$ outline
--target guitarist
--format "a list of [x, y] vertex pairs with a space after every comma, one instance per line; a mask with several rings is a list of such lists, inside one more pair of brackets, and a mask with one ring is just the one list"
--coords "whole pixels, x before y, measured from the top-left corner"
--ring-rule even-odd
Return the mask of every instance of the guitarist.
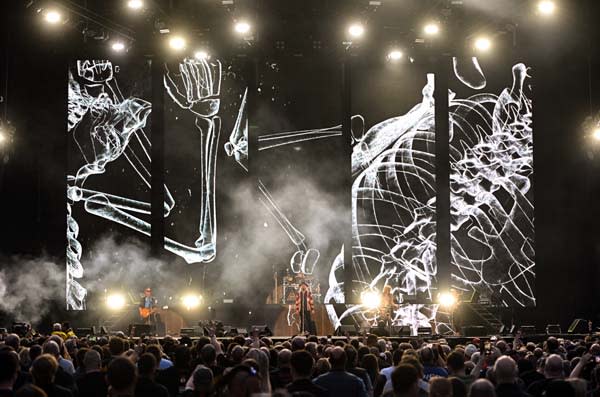
[[139, 313], [142, 320], [145, 324], [149, 324], [154, 331], [156, 331], [156, 327], [159, 322], [160, 324], [160, 316], [157, 312], [157, 308], [158, 304], [157, 299], [153, 297], [151, 288], [146, 288], [144, 291], [144, 295], [141, 300], [139, 306]]

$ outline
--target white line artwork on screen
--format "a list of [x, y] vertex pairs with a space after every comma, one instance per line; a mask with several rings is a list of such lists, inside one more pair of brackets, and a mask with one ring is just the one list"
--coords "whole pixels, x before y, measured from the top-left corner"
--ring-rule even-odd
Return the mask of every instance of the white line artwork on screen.
[[312, 275], [321, 253], [316, 249], [308, 247], [305, 235], [293, 225], [287, 216], [282, 211], [277, 204], [269, 191], [260, 179], [257, 184], [261, 195], [259, 199], [269, 213], [273, 216], [284, 231], [292, 243], [296, 246], [296, 250], [290, 260], [290, 267], [293, 273], [299, 273], [307, 275]]
[[248, 89], [246, 89], [243, 95], [239, 111], [233, 128], [228, 141], [225, 143], [224, 148], [227, 155], [234, 158], [237, 163], [248, 173], [248, 122], [247, 99]]
[[[200, 134], [201, 140], [200, 154], [201, 158], [200, 172], [201, 176], [201, 210], [199, 226], [199, 235], [192, 247], [182, 245], [169, 238], [165, 238], [165, 248], [185, 259], [188, 263], [207, 262], [214, 260], [216, 253], [217, 231], [216, 206], [215, 201], [217, 149], [221, 130], [221, 120], [218, 114], [220, 107], [220, 92], [222, 72], [221, 61], [200, 60], [187, 58], [178, 64], [178, 71], [170, 71], [167, 66], [164, 78], [164, 85], [169, 96], [181, 109], [189, 111], [195, 115], [195, 127]], [[243, 135], [239, 136], [239, 131], [245, 128], [247, 141], [247, 118], [244, 123], [245, 95], [233, 134], [235, 140], [233, 144], [238, 145], [236, 160], [242, 165], [243, 155], [241, 155]], [[245, 149], [247, 158], [247, 143]]]
[[451, 244], [454, 286], [466, 290], [477, 290], [483, 295], [497, 297], [497, 302], [505, 306], [514, 305], [523, 306], [536, 304], [532, 284], [535, 277], [534, 265], [534, 210], [532, 194], [533, 155], [532, 102], [526, 95], [530, 88], [526, 83], [529, 77], [526, 65], [519, 63], [512, 67], [512, 86], [505, 89], [498, 96], [490, 94], [477, 94], [465, 100], [455, 99], [451, 101], [450, 183], [451, 191]]
[[[533, 245], [533, 205], [530, 199], [532, 164], [531, 100], [525, 95], [526, 65], [518, 64], [513, 67], [513, 84], [498, 96], [493, 94], [479, 94], [460, 100], [450, 91], [450, 125], [452, 246], [453, 286], [462, 290], [478, 290], [490, 294], [502, 294], [502, 304], [531, 304], [536, 301], [530, 284], [534, 276]], [[435, 179], [434, 148], [435, 136], [433, 90], [433, 75], [428, 75], [428, 82], [423, 91], [423, 101], [403, 116], [392, 118], [372, 126], [362, 138], [353, 133], [352, 171], [354, 176], [352, 191], [352, 226], [353, 250], [351, 272], [355, 291], [346, 291], [357, 296], [363, 291], [381, 292], [385, 285], [392, 285], [392, 292], [398, 301], [404, 302], [418, 294], [431, 300], [436, 284], [437, 267], [435, 261]], [[418, 326], [428, 326], [437, 319], [437, 326], [446, 326], [437, 305], [401, 304], [394, 315], [394, 325], [410, 325], [414, 335]], [[475, 58], [470, 63], [454, 61], [454, 70], [459, 81], [471, 89], [483, 89], [488, 82]], [[327, 308], [333, 325], [339, 326], [345, 317], [352, 316], [357, 323], [377, 324], [378, 313], [362, 305], [348, 305], [346, 311], [338, 315], [331, 305]], [[332, 264], [325, 303], [342, 303], [343, 284], [337, 275], [343, 267], [339, 256]], [[472, 67], [470, 76], [460, 70], [466, 66]], [[479, 243], [477, 249], [473, 249], [473, 242]]]
[[[134, 170], [145, 186], [150, 187], [150, 142], [144, 130], [151, 107], [149, 102], [136, 97], [124, 98], [114, 76], [115, 69], [110, 61], [102, 60], [79, 60], [74, 70], [69, 71], [68, 94], [68, 132], [77, 147], [85, 163], [74, 172], [67, 175], [67, 202], [66, 303], [68, 309], [80, 310], [85, 309], [87, 290], [79, 281], [83, 276], [84, 270], [81, 261], [83, 248], [78, 240], [79, 226], [72, 212], [72, 206], [83, 201], [85, 210], [89, 213], [103, 216], [115, 222], [124, 223], [126, 218], [133, 228], [141, 228], [142, 221], [127, 211], [149, 215], [150, 211], [150, 203], [88, 189], [84, 186], [89, 178], [104, 174], [108, 165], [123, 156]], [[90, 120], [90, 127], [88, 131], [78, 131], [78, 127], [86, 115]], [[165, 203], [166, 212], [171, 203]]]

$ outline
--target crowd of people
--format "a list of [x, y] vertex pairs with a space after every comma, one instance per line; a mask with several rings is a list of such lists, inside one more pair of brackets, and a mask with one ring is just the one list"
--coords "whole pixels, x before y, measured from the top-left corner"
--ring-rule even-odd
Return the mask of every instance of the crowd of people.
[[189, 338], [128, 338], [121, 333], [108, 337], [79, 337], [62, 331], [57, 324], [52, 335], [29, 337], [8, 334], [0, 345], [0, 396], [35, 397], [143, 397], [276, 396], [421, 397], [517, 397], [522, 396], [573, 397], [600, 396], [600, 345], [597, 338], [591, 335], [584, 340], [566, 340], [550, 337], [538, 344], [517, 337], [506, 340], [494, 338], [484, 341], [474, 340], [451, 347], [445, 340], [428, 341], [414, 339], [402, 343], [371, 334], [334, 340], [312, 336], [298, 336], [276, 343], [270, 338], [257, 335], [218, 339], [213, 335], [193, 340]]

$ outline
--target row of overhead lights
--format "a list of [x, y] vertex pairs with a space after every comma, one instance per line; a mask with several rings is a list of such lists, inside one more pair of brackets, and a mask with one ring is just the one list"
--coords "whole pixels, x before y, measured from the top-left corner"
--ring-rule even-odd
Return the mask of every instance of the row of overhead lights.
[[[480, 53], [485, 53], [490, 51], [493, 46], [492, 40], [487, 36], [482, 35], [475, 38], [472, 43], [473, 49]], [[176, 52], [182, 52], [188, 49], [188, 43], [184, 36], [176, 35], [169, 35], [168, 44], [169, 48]], [[539, 14], [545, 16], [550, 16], [554, 14], [557, 8], [554, 0], [541, 0], [537, 2], [537, 9]], [[64, 20], [63, 16], [59, 10], [55, 9], [48, 9], [43, 12], [44, 20], [51, 25], [56, 25], [61, 24]], [[239, 20], [234, 23], [233, 30], [237, 35], [244, 38], [248, 37], [252, 32], [252, 27], [249, 22], [243, 20]], [[348, 35], [351, 40], [359, 40], [366, 34], [366, 29], [364, 25], [360, 23], [352, 23], [347, 30]], [[422, 31], [425, 36], [431, 39], [441, 34], [442, 28], [438, 22], [430, 22], [423, 25]], [[400, 48], [392, 48], [387, 55], [387, 59], [391, 62], [397, 62], [404, 58], [404, 54]], [[138, 12], [144, 9], [145, 5], [144, 0], [127, 0], [126, 5], [130, 10]], [[110, 43], [110, 47], [114, 52], [118, 53], [126, 51], [128, 47], [125, 42], [117, 39]], [[210, 56], [207, 50], [203, 49], [199, 49], [194, 52], [194, 57], [201, 59], [206, 59]], [[161, 31], [161, 33], [169, 33], [166, 29], [165, 32]]]

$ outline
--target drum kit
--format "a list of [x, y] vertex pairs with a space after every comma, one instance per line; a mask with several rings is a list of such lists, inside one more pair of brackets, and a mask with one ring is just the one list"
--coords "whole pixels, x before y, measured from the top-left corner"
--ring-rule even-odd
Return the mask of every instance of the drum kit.
[[282, 278], [282, 284], [283, 293], [281, 299], [281, 304], [287, 305], [288, 304], [295, 304], [296, 294], [302, 282], [307, 284], [311, 292], [315, 304], [319, 304], [322, 303], [322, 296], [320, 292], [320, 284], [316, 278], [311, 275], [299, 274], [291, 274], [288, 271]]

